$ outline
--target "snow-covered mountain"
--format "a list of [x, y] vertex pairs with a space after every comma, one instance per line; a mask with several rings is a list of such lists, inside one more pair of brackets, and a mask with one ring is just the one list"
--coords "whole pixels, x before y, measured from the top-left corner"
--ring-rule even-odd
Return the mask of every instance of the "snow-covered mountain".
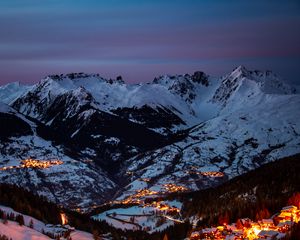
[[18, 98], [31, 89], [32, 86], [26, 85], [24, 85], [18, 82], [12, 82], [14, 83], [10, 83], [3, 86], [0, 86], [0, 98], [2, 103], [4, 103], [9, 104], [13, 102]]
[[[91, 162], [84, 159], [75, 159], [71, 157], [66, 152], [62, 145], [58, 145], [40, 136], [53, 130], [48, 129], [36, 122], [30, 120], [7, 105], [0, 103], [0, 123], [1, 127], [0, 132], [1, 159], [0, 170], [0, 176], [1, 182], [16, 184], [32, 191], [37, 194], [46, 196], [51, 201], [73, 208], [81, 207], [82, 208], [89, 207], [94, 204], [101, 203], [106, 200], [116, 185], [113, 181], [109, 179], [108, 174]], [[47, 167], [33, 165], [24, 166], [24, 160], [31, 159], [41, 162], [41, 164], [57, 160], [61, 161], [61, 164], [54, 164]]]
[[[210, 98], [209, 93], [213, 91], [216, 85], [213, 81], [211, 82], [207, 75], [201, 72], [197, 72], [191, 75], [162, 76], [154, 79], [153, 83], [137, 84], [126, 84], [119, 80], [105, 80], [97, 75], [77, 74], [70, 74], [58, 76], [49, 76], [42, 80], [31, 88], [28, 92], [16, 100], [12, 105], [16, 109], [22, 113], [40, 120], [44, 120], [47, 109], [54, 106], [53, 105], [58, 98], [68, 94], [80, 98], [81, 105], [85, 103], [82, 98], [90, 96], [91, 104], [92, 107], [99, 110], [116, 114], [142, 124], [154, 124], [150, 120], [141, 118], [144, 110], [148, 111], [147, 114], [159, 116], [163, 115], [168, 119], [165, 121], [175, 121], [168, 124], [169, 128], [181, 126], [184, 129], [188, 123], [189, 125], [199, 122], [199, 118], [206, 120], [209, 116], [201, 112], [204, 110], [199, 108], [198, 104]], [[159, 128], [159, 124], [154, 125], [154, 129]]]
[[96, 74], [82, 74], [52, 75], [31, 86], [17, 87], [13, 97], [7, 94], [8, 86], [0, 87], [0, 101], [10, 105], [2, 104], [0, 110], [1, 126], [7, 126], [1, 130], [1, 167], [21, 165], [21, 160], [29, 158], [42, 160], [59, 159], [65, 163], [44, 169], [31, 168], [27, 169], [16, 168], [0, 171], [0, 181], [15, 183], [47, 196], [51, 199], [70, 207], [77, 203], [81, 208], [104, 202], [114, 194], [121, 199], [143, 188], [163, 192], [164, 184], [175, 183], [191, 190], [200, 189], [214, 185], [275, 159], [300, 152], [300, 97], [295, 88], [281, 81], [279, 77], [269, 71], [250, 71], [240, 66], [227, 75], [220, 78], [210, 76], [199, 71], [191, 75], [160, 76], [150, 83], [136, 84], [125, 84], [119, 76], [116, 80], [102, 78]]
[[[188, 135], [185, 139], [157, 150], [138, 155], [126, 161], [124, 172], [130, 171], [135, 173], [129, 185], [125, 187], [126, 191], [131, 192], [139, 189], [141, 185], [146, 188], [156, 191], [162, 191], [164, 184], [175, 183], [185, 187], [190, 190], [196, 190], [208, 187], [224, 181], [258, 167], [266, 163], [282, 157], [294, 154], [299, 153], [300, 149], [300, 124], [298, 120], [300, 116], [300, 100], [299, 95], [294, 95], [276, 96], [268, 95], [260, 98], [263, 103], [252, 106], [247, 106], [247, 111], [242, 108], [238, 109], [233, 112], [224, 113], [217, 117], [202, 123], [189, 130]], [[222, 177], [206, 176], [205, 173], [216, 172], [224, 174]], [[142, 179], [148, 179], [147, 184]]]

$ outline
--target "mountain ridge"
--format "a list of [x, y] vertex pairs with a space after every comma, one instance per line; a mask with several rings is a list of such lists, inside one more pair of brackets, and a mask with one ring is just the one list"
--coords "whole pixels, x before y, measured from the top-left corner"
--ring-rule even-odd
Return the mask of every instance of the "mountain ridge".
[[[47, 196], [51, 199], [70, 207], [79, 205], [83, 211], [89, 210], [91, 206], [101, 204], [117, 193], [116, 198], [123, 199], [133, 192], [146, 188], [157, 192], [164, 191], [164, 184], [175, 183], [192, 191], [210, 187], [255, 168], [264, 163], [300, 152], [300, 125], [296, 119], [300, 119], [300, 96], [294, 88], [281, 81], [279, 77], [269, 71], [251, 71], [241, 66], [221, 78], [212, 77], [200, 71], [193, 74], [177, 75], [166, 75], [156, 78], [153, 82], [140, 84], [125, 84], [120, 76], [115, 80], [102, 78], [96, 74], [75, 73], [63, 75], [51, 75], [31, 86], [15, 85], [16, 93], [12, 100], [6, 92], [8, 86], [0, 87], [0, 101], [11, 106], [1, 104], [0, 111], [7, 116], [21, 119], [29, 124], [31, 130], [27, 136], [20, 132], [18, 136], [9, 135], [1, 142], [0, 167], [19, 165], [21, 160], [31, 158], [43, 161], [49, 158], [60, 158], [65, 164], [45, 169], [9, 170], [0, 172], [0, 181], [11, 182]], [[75, 193], [64, 195], [61, 189], [50, 187], [52, 181], [58, 181], [70, 187], [66, 190]], [[92, 195], [82, 196], [82, 191], [86, 191], [90, 183], [101, 190], [93, 189]], [[223, 173], [222, 179], [201, 175], [212, 171]], [[53, 178], [52, 174], [57, 171], [62, 173], [61, 177]], [[12, 177], [12, 172], [19, 172], [21, 177]], [[4, 126], [8, 126], [8, 120], [2, 119]], [[89, 179], [85, 184], [80, 178]], [[151, 179], [147, 183], [140, 179]], [[78, 182], [82, 187], [76, 189]], [[38, 188], [39, 183], [44, 190]], [[95, 176], [100, 172], [100, 178]], [[135, 173], [128, 176], [128, 172]], [[72, 175], [70, 179], [65, 178]]]

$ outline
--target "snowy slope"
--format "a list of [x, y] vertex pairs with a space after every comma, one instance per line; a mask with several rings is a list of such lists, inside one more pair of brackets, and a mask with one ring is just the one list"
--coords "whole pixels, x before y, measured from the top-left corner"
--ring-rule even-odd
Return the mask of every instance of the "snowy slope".
[[[29, 120], [6, 105], [0, 103], [0, 121], [3, 128], [1, 128], [1, 139], [0, 144], [1, 148], [0, 161], [0, 176], [1, 182], [12, 183], [19, 185], [38, 194], [46, 196], [50, 200], [63, 205], [73, 208], [81, 207], [83, 209], [92, 205], [102, 203], [116, 185], [103, 170], [95, 166], [92, 161], [77, 160], [68, 155], [62, 145], [56, 145], [51, 141], [44, 139], [37, 134], [38, 125]], [[48, 168], [15, 168], [22, 165], [22, 161], [29, 158], [41, 161], [46, 161], [57, 160], [62, 161], [62, 164], [52, 166]], [[10, 131], [8, 136], [4, 130], [10, 127], [19, 129], [16, 132]], [[22, 130], [21, 123], [29, 129]], [[12, 125], [12, 122], [16, 122], [16, 126]], [[12, 169], [8, 169], [11, 165]]]
[[[162, 224], [158, 224], [158, 223], [163, 215], [159, 216], [156, 209], [154, 207], [138, 206], [134, 206], [127, 208], [117, 208], [109, 210], [97, 215], [91, 217], [96, 220], [100, 220], [105, 221], [110, 225], [116, 228], [127, 230], [136, 230], [143, 229], [143, 230], [151, 233], [154, 232], [161, 231], [165, 229], [170, 226], [174, 226], [174, 222], [171, 220], [166, 218], [166, 219]], [[134, 221], [131, 219], [134, 215]]]
[[264, 101], [261, 97], [268, 95], [272, 95], [276, 96], [281, 95], [287, 95], [296, 94], [296, 89], [293, 87], [288, 85], [283, 82], [273, 73], [269, 71], [264, 72], [260, 71], [249, 71], [242, 66], [240, 66], [231, 73], [222, 78], [219, 87], [217, 88], [211, 101], [215, 103], [221, 104], [228, 111], [233, 111], [239, 107], [244, 108], [249, 105], [252, 106], [256, 104]]
[[15, 112], [14, 109], [13, 109], [8, 105], [2, 102], [0, 102], [0, 112], [4, 113]]
[[14, 82], [3, 86], [0, 86], [0, 96], [1, 102], [8, 104], [10, 104], [11, 103], [24, 94], [32, 88], [32, 86], [26, 85], [24, 85], [18, 82]]
[[80, 89], [85, 89], [95, 100], [93, 106], [100, 110], [108, 112], [118, 108], [140, 108], [146, 105], [155, 109], [158, 107], [163, 106], [172, 111], [185, 121], [192, 124], [197, 122], [197, 117], [201, 116], [206, 120], [206, 114], [199, 115], [199, 106], [193, 102], [205, 101], [205, 96], [214, 89], [214, 85], [210, 84], [208, 77], [205, 83], [195, 80], [191, 75], [167, 76], [162, 76], [152, 83], [142, 84], [125, 84], [122, 82], [106, 80], [96, 75], [87, 75], [77, 74], [74, 76], [66, 75], [57, 77], [50, 76], [42, 80], [37, 84], [33, 86], [31, 90], [25, 95], [14, 102], [13, 106], [21, 112], [34, 118], [42, 119], [44, 112], [55, 100], [59, 96], [68, 92]]
[[[55, 234], [56, 233], [62, 233], [67, 230], [67, 229], [62, 226], [58, 227], [52, 226], [50, 227], [44, 223], [30, 216], [19, 213], [8, 207], [2, 206], [0, 204], [0, 209], [7, 214], [13, 213], [15, 216], [21, 214], [24, 218], [24, 225], [20, 226], [17, 222], [10, 221], [6, 224], [0, 223], [0, 234], [3, 234], [10, 238], [14, 239], [31, 240], [41, 240], [52, 239], [42, 233], [43, 231], [49, 233]], [[92, 240], [93, 238], [92, 234], [85, 232], [77, 230], [73, 230], [70, 236], [74, 240]], [[33, 223], [33, 228], [29, 227], [31, 220]]]
[[[49, 76], [32, 86], [10, 103], [11, 108], [4, 104], [0, 105], [0, 120], [5, 122], [9, 127], [7, 131], [2, 130], [6, 140], [1, 140], [0, 167], [14, 166], [19, 165], [21, 160], [30, 157], [41, 160], [60, 159], [64, 163], [45, 169], [12, 169], [0, 172], [0, 181], [14, 183], [46, 196], [50, 199], [70, 207], [77, 205], [84, 209], [101, 203], [114, 195], [121, 199], [143, 188], [161, 192], [165, 191], [165, 184], [173, 183], [191, 190], [201, 189], [220, 183], [275, 159], [300, 152], [300, 125], [300, 96], [294, 88], [281, 81], [279, 77], [269, 71], [250, 71], [241, 66], [221, 78], [212, 77], [200, 72], [191, 74], [158, 77], [152, 83], [134, 84], [126, 84], [120, 80], [108, 80], [94, 74], [74, 74]], [[2, 102], [9, 102], [5, 95]]]
[[0, 223], [0, 234], [2, 234], [10, 238], [14, 239], [33, 240], [45, 240], [52, 239], [47, 236], [37, 231], [26, 226], [21, 226], [16, 222], [10, 221], [9, 220], [7, 224], [4, 224]]
[[[258, 91], [264, 94], [294, 94], [296, 89], [284, 83], [276, 75], [269, 71], [250, 71], [241, 65], [231, 73], [221, 78], [216, 78], [208, 76], [202, 72], [196, 72], [192, 75], [189, 74], [172, 76], [168, 75], [157, 77], [152, 83], [134, 84], [125, 84], [124, 82], [116, 80], [106, 80], [94, 74], [73, 74], [49, 76], [34, 85], [22, 96], [12, 103], [12, 106], [23, 114], [42, 120], [45, 116], [47, 109], [50, 108], [57, 98], [65, 94], [81, 97], [80, 95], [84, 92], [89, 95], [92, 100], [92, 106], [96, 109], [117, 114], [123, 111], [116, 112], [115, 109], [139, 109], [145, 106], [155, 109], [163, 107], [169, 110], [190, 126], [194, 125], [200, 122], [208, 120], [218, 115], [221, 107], [226, 105], [228, 100], [232, 99], [231, 94], [235, 93], [238, 88], [239, 92], [244, 91], [244, 95], [250, 96]], [[178, 126], [172, 126], [176, 129], [181, 128], [186, 128], [186, 126], [177, 122]], [[139, 121], [133, 116], [128, 116], [131, 121]]]
[[[134, 172], [133, 176], [126, 187], [121, 191], [118, 199], [123, 199], [131, 192], [143, 188], [163, 192], [163, 184], [175, 183], [190, 190], [202, 189], [220, 183], [273, 160], [300, 152], [300, 95], [295, 93], [295, 89], [283, 83], [278, 84], [278, 78], [270, 72], [248, 71], [243, 67], [239, 67], [230, 74], [222, 78], [218, 87], [209, 101], [219, 106], [218, 116], [193, 127], [184, 140], [157, 150], [140, 155], [128, 160], [124, 167], [124, 172]], [[204, 174], [212, 172], [222, 173], [222, 177], [208, 176]], [[149, 179], [146, 183], [139, 179]]]

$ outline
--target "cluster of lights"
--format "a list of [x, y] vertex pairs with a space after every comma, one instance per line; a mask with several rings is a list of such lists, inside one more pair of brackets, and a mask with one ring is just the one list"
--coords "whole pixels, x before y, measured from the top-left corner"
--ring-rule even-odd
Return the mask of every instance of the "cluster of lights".
[[186, 171], [186, 173], [190, 174], [194, 174], [210, 177], [224, 177], [224, 173], [216, 171], [211, 171], [203, 172], [192, 170], [188, 170], [190, 171]]
[[142, 178], [139, 180], [146, 182], [150, 182], [152, 180], [149, 178]]
[[242, 219], [246, 223], [241, 227], [237, 227], [236, 224], [227, 225], [219, 226], [215, 228], [207, 228], [200, 231], [194, 231], [190, 236], [190, 240], [207, 239], [225, 239], [230, 238], [231, 240], [233, 236], [234, 239], [250, 239], [248, 240], [260, 239], [260, 238], [268, 235], [268, 231], [271, 231], [276, 234], [282, 233], [284, 234], [288, 233], [292, 225], [296, 223], [300, 222], [300, 209], [294, 206], [289, 206], [282, 209], [279, 215], [276, 217], [277, 225], [275, 225], [273, 219], [264, 219], [257, 222], [253, 222], [249, 219]]
[[23, 160], [22, 160], [20, 165], [16, 166], [9, 166], [0, 168], [0, 170], [7, 170], [12, 169], [29, 168], [37, 168], [42, 169], [51, 167], [55, 165], [59, 165], [63, 164], [63, 161], [59, 160], [38, 160], [30, 159], [31, 158]]
[[137, 190], [135, 194], [129, 196], [123, 200], [116, 200], [109, 203], [112, 204], [141, 204], [144, 202], [141, 199], [145, 198], [149, 196], [157, 195], [158, 193], [158, 192], [147, 189], [139, 189], [141, 190]]
[[168, 183], [170, 184], [164, 184], [163, 186], [167, 192], [167, 193], [182, 192], [189, 190], [188, 189], [188, 188], [174, 184]]
[[159, 211], [161, 211], [169, 213], [179, 213], [180, 211], [181, 210], [176, 207], [172, 207], [166, 203], [162, 201], [158, 201], [157, 203], [156, 201], [149, 203], [145, 203], [143, 206], [143, 208], [148, 207], [152, 207]]
[[[158, 202], [154, 201], [150, 203], [147, 203], [143, 200], [150, 196], [157, 195], [160, 193], [158, 192], [147, 189], [140, 189], [142, 190], [137, 190], [135, 194], [128, 196], [126, 199], [122, 200], [118, 200], [112, 201], [108, 204], [122, 204], [126, 205], [131, 204], [137, 204], [144, 208], [149, 207], [151, 207], [159, 211], [175, 214], [173, 213], [179, 213], [180, 211], [178, 208], [169, 206], [168, 204], [162, 201], [158, 201]], [[184, 191], [188, 190], [186, 188], [181, 186], [177, 186], [173, 184], [165, 184], [164, 187], [170, 192], [180, 191]]]
[[193, 174], [205, 176], [210, 177], [224, 177], [224, 173], [216, 171], [199, 171], [199, 167], [197, 166], [191, 166], [189, 170], [186, 171], [187, 174]]
[[224, 173], [215, 171], [209, 171], [207, 172], [200, 172], [200, 174], [204, 176], [215, 177], [223, 177], [224, 175]]
[[[156, 195], [170, 193], [179, 192], [183, 192], [189, 190], [186, 187], [168, 183], [163, 185], [164, 191], [160, 192], [155, 191], [148, 189], [142, 189], [136, 190], [135, 194], [130, 195], [124, 199], [122, 200], [117, 200], [106, 203], [111, 205], [118, 204], [130, 205], [135, 204], [141, 205], [143, 207], [152, 207], [160, 211], [180, 212], [179, 208], [172, 207], [162, 202], [157, 202], [155, 201], [151, 203], [145, 203], [144, 199], [145, 199], [150, 196], [154, 196]], [[150, 179], [145, 178], [144, 181], [146, 182], [150, 181]]]
[[[78, 208], [74, 209], [75, 211], [79, 213], [83, 213], [83, 210], [81, 208], [78, 207]], [[98, 205], [97, 206], [95, 205], [95, 206], [92, 206], [92, 208], [95, 208], [98, 207]], [[96, 206], [96, 207], [95, 207]]]
[[41, 160], [25, 159], [27, 160], [22, 160], [21, 165], [22, 167], [27, 168], [47, 168], [51, 167], [55, 165], [60, 165], [64, 163], [60, 160]]

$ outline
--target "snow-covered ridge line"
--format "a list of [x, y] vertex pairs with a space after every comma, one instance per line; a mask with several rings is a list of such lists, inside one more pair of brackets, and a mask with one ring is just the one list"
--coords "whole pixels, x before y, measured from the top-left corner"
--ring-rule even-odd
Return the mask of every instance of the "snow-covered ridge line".
[[22, 84], [19, 82], [13, 82], [2, 86], [0, 86], [0, 102], [4, 103], [9, 104], [13, 103], [16, 99], [27, 93], [33, 86], [34, 85], [26, 85]]
[[[282, 82], [277, 76], [269, 71], [250, 71], [241, 65], [231, 73], [223, 77], [219, 78], [212, 77], [200, 71], [198, 71], [191, 75], [187, 74], [183, 75], [164, 75], [154, 79], [153, 82], [137, 84], [125, 84], [120, 75], [116, 80], [102, 78], [99, 74], [74, 73], [57, 75], [50, 75], [43, 79], [38, 83], [30, 87], [19, 86], [13, 98], [5, 95], [6, 90], [5, 86], [0, 87], [0, 101], [10, 104], [19, 111], [32, 117], [38, 118], [41, 110], [51, 106], [54, 100], [62, 94], [76, 94], [77, 89], [83, 89], [95, 99], [97, 108], [104, 111], [110, 112], [118, 108], [140, 108], [144, 106], [149, 106], [154, 109], [160, 106], [163, 106], [173, 112], [190, 126], [209, 119], [218, 115], [220, 107], [227, 105], [227, 99], [236, 91], [240, 90], [245, 84], [241, 83], [245, 79], [251, 82], [250, 87], [257, 89], [248, 93], [256, 96], [259, 92], [277, 94], [292, 94], [296, 93], [296, 89]], [[133, 117], [132, 121], [137, 121]], [[36, 104], [34, 99], [37, 99]]]
[[[21, 160], [29, 158], [45, 160], [50, 157], [62, 160], [64, 164], [41, 170], [33, 169], [24, 171], [15, 169], [0, 172], [0, 180], [4, 182], [16, 183], [33, 191], [46, 196], [53, 201], [62, 202], [72, 208], [77, 205], [79, 211], [85, 211], [102, 203], [115, 194], [124, 184], [127, 188], [122, 189], [117, 197], [121, 199], [144, 188], [150, 191], [160, 192], [163, 185], [174, 183], [192, 190], [203, 189], [220, 183], [275, 159], [300, 152], [300, 107], [300, 95], [271, 72], [250, 71], [241, 66], [222, 78], [211, 77], [201, 71], [191, 74], [159, 77], [151, 83], [133, 84], [124, 84], [121, 78], [111, 81], [97, 75], [84, 73], [49, 76], [27, 89], [8, 106], [2, 105], [1, 122], [16, 135], [7, 133], [6, 138], [1, 142], [0, 167], [15, 166], [19, 165]], [[30, 131], [13, 131], [18, 128], [18, 118], [29, 124]], [[7, 95], [3, 95], [0, 102], [7, 102]], [[48, 187], [53, 182], [57, 183], [54, 189]], [[205, 173], [218, 173], [218, 178]], [[129, 171], [135, 173], [130, 177], [125, 173]], [[0, 96], [6, 90], [0, 87]], [[147, 182], [143, 182], [139, 179], [151, 179]], [[65, 180], [67, 188], [62, 190]], [[84, 190], [93, 185], [88, 191]]]

